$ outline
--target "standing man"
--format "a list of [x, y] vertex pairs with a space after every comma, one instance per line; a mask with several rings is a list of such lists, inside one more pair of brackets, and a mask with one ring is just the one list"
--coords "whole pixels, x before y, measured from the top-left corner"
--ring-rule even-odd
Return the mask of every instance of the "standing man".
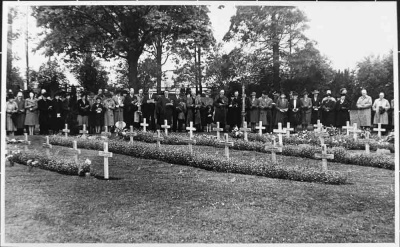
[[254, 133], [256, 130], [255, 128], [257, 123], [259, 122], [259, 101], [256, 97], [256, 92], [252, 92], [250, 102], [250, 118], [251, 128]]
[[389, 112], [390, 106], [389, 102], [388, 100], [384, 98], [384, 94], [382, 91], [379, 95], [379, 98], [375, 100], [373, 105], [372, 108], [375, 113], [374, 118], [373, 124], [376, 125], [379, 123], [381, 123], [384, 127], [382, 128], [385, 128], [389, 123], [388, 110]]
[[224, 129], [226, 124], [226, 118], [228, 102], [228, 98], [225, 95], [225, 91], [223, 90], [221, 90], [219, 95], [215, 98], [214, 102], [215, 112], [215, 117], [214, 122], [219, 122], [222, 129]]
[[290, 123], [293, 127], [295, 132], [297, 131], [297, 127], [300, 123], [301, 125], [301, 114], [300, 110], [301, 104], [300, 100], [298, 98], [298, 93], [296, 92], [292, 92], [292, 99], [289, 100], [289, 112], [288, 110], [289, 120]]
[[17, 130], [16, 133], [16, 135], [23, 135], [23, 132], [25, 120], [25, 101], [23, 97], [23, 93], [22, 92], [18, 92], [17, 95], [17, 97], [15, 101], [18, 107], [18, 109], [16, 113], [17, 116], [16, 121], [16, 126], [15, 126]]
[[361, 92], [362, 96], [358, 99], [357, 103], [359, 122], [360, 120], [360, 127], [370, 128], [371, 126], [371, 113], [372, 99], [371, 97], [367, 95], [367, 91], [364, 89], [362, 89]]
[[134, 113], [134, 121], [135, 125], [139, 128], [142, 121], [143, 116], [142, 113], [143, 101], [144, 97], [143, 93], [143, 89], [139, 89], [139, 93], [136, 97], [137, 112], [136, 110]]
[[38, 102], [39, 116], [40, 134], [43, 135], [48, 135], [49, 133], [49, 125], [50, 117], [49, 117], [51, 110], [51, 102], [47, 99], [48, 97], [47, 93], [44, 93], [42, 96], [42, 100], [41, 98]]
[[160, 111], [160, 119], [159, 123], [161, 126], [164, 122], [164, 120], [167, 120], [168, 125], [172, 125], [173, 117], [174, 103], [172, 99], [170, 98], [169, 93], [167, 89], [165, 89], [164, 94], [165, 95], [161, 97], [158, 102]]
[[239, 128], [241, 127], [241, 115], [242, 105], [242, 101], [239, 97], [239, 93], [236, 89], [234, 92], [233, 98], [232, 96], [229, 101], [229, 106], [231, 118], [231, 122], [232, 126], [230, 126], [230, 130], [232, 130], [235, 126]]
[[134, 90], [135, 89], [131, 88], [129, 89], [129, 93], [125, 98], [123, 102], [123, 117], [125, 121], [128, 128], [132, 125], [132, 126], [136, 127], [138, 126], [134, 126], [134, 113], [138, 108], [136, 104], [136, 98], [134, 94]]
[[311, 100], [312, 105], [311, 120], [311, 124], [317, 124], [317, 121], [320, 120], [321, 120], [321, 110], [320, 112], [321, 104], [321, 100], [319, 97], [319, 92], [318, 90], [314, 90], [312, 93], [313, 96]]
[[148, 94], [144, 96], [143, 101], [142, 113], [144, 118], [146, 118], [146, 120], [149, 124], [149, 126], [151, 130], [155, 130], [156, 129], [155, 112], [156, 98], [155, 91], [157, 90], [153, 89], [149, 89]]
[[177, 110], [178, 105], [177, 105], [181, 89], [177, 87], [176, 89], [175, 87], [175, 95], [171, 95], [171, 97], [173, 100], [175, 104], [173, 110], [173, 118], [172, 131], [176, 133], [178, 121], [178, 108]]
[[262, 125], [265, 126], [266, 126], [266, 132], [268, 133], [272, 132], [272, 111], [271, 113], [272, 107], [272, 99], [267, 96], [269, 95], [265, 92], [267, 91], [262, 91], [262, 96], [258, 99], [259, 101], [260, 118], [259, 121], [262, 121]]
[[325, 98], [323, 99], [321, 103], [322, 113], [322, 121], [323, 125], [330, 127], [336, 126], [335, 125], [335, 112], [336, 100], [332, 97], [331, 92], [331, 90], [327, 90], [327, 94]]
[[63, 114], [63, 103], [60, 97], [61, 92], [57, 92], [54, 97], [54, 99], [52, 102], [52, 109], [53, 109], [51, 113], [52, 115], [52, 124], [53, 134], [57, 134], [62, 128], [64, 123]]

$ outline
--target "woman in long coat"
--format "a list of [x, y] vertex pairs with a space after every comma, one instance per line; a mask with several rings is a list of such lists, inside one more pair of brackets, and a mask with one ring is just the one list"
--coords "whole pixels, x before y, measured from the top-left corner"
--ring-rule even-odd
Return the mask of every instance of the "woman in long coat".
[[38, 119], [38, 103], [34, 93], [33, 91], [29, 92], [29, 98], [26, 99], [25, 102], [26, 115], [25, 120], [25, 125], [29, 126], [28, 127], [29, 133], [27, 134], [32, 135], [33, 135], [35, 127], [39, 122]]
[[327, 96], [323, 99], [321, 103], [322, 113], [322, 124], [329, 127], [334, 126], [335, 126], [335, 112], [336, 100], [332, 97], [331, 96], [330, 90], [327, 91]]
[[256, 97], [256, 93], [254, 91], [251, 95], [250, 102], [250, 119], [251, 127], [252, 131], [255, 131], [255, 128], [259, 121], [259, 101]]
[[196, 102], [195, 97], [195, 92], [192, 92], [190, 96], [186, 98], [186, 110], [187, 108], [186, 117], [186, 126], [189, 126], [190, 122], [194, 122], [192, 123], [195, 124], [195, 104]]
[[349, 111], [351, 106], [351, 102], [348, 99], [346, 95], [347, 94], [341, 94], [341, 96], [339, 100], [336, 103], [335, 110], [336, 108], [336, 127], [340, 128], [344, 126], [345, 126], [347, 121], [350, 121], [350, 116]]
[[303, 130], [306, 130], [308, 126], [311, 122], [312, 108], [312, 102], [311, 98], [308, 97], [308, 92], [306, 91], [303, 92], [303, 96], [300, 100], [301, 110], [301, 122]]
[[17, 115], [16, 120], [16, 126], [17, 130], [16, 135], [22, 135], [25, 123], [25, 101], [23, 97], [23, 93], [22, 92], [18, 92], [17, 97], [15, 101], [18, 107]]
[[12, 137], [14, 135], [14, 131], [18, 130], [17, 129], [14, 122], [13, 118], [16, 113], [17, 115], [18, 108], [17, 103], [16, 103], [13, 95], [12, 94], [8, 94], [10, 95], [7, 95], [6, 112], [6, 129], [7, 133], [10, 133]]
[[313, 95], [311, 99], [312, 107], [311, 120], [311, 124], [316, 124], [318, 120], [321, 120], [321, 100], [319, 96], [319, 92], [318, 90], [314, 90], [312, 93]]
[[94, 114], [94, 119], [95, 133], [98, 134], [101, 132], [101, 128], [103, 123], [104, 117], [104, 108], [101, 102], [102, 100], [103, 99], [99, 96], [96, 97], [96, 102], [92, 105], [91, 110]]
[[115, 108], [116, 106], [114, 113], [114, 121], [115, 123], [119, 121], [124, 121], [123, 114], [123, 109], [124, 105], [123, 103], [125, 98], [124, 97], [122, 94], [122, 91], [118, 92], [117, 93], [117, 94], [113, 96], [113, 100], [115, 101]]
[[286, 95], [283, 93], [281, 93], [280, 97], [276, 102], [276, 111], [275, 122], [275, 126], [279, 125], [278, 124], [278, 123], [282, 123], [282, 126], [286, 126], [287, 120], [287, 112], [289, 107], [289, 103], [287, 99], [286, 100]]
[[259, 98], [259, 109], [260, 113], [259, 117], [259, 121], [262, 121], [262, 125], [265, 126], [269, 126], [266, 129], [267, 132], [271, 132], [272, 120], [272, 111], [271, 113], [272, 105], [272, 99], [268, 97], [267, 93], [264, 90], [262, 93], [262, 97]]
[[375, 125], [379, 123], [380, 123], [383, 125], [387, 125], [389, 124], [388, 111], [390, 109], [390, 105], [388, 100], [384, 98], [384, 94], [382, 91], [379, 95], [379, 98], [375, 100], [373, 105], [372, 108], [375, 113], [373, 122]]
[[360, 127], [368, 127], [368, 129], [371, 125], [371, 113], [372, 99], [371, 97], [367, 95], [367, 91], [364, 89], [361, 91], [362, 95], [363, 96], [360, 96], [357, 102], [358, 114], [359, 119], [360, 123]]
[[218, 122], [220, 123], [220, 128], [223, 128], [224, 130], [226, 123], [226, 119], [228, 103], [228, 99], [224, 94], [224, 90], [221, 90], [219, 95], [215, 98], [214, 102], [214, 106], [215, 112], [214, 121], [215, 123]]
[[78, 110], [78, 125], [80, 129], [85, 123], [86, 127], [89, 127], [88, 117], [90, 109], [90, 105], [87, 99], [87, 94], [82, 92], [81, 97], [77, 102]]
[[109, 92], [105, 94], [105, 98], [106, 97], [103, 102], [103, 106], [105, 110], [104, 117], [104, 125], [107, 126], [108, 126], [108, 131], [111, 131], [112, 126], [114, 126], [114, 112], [115, 106], [116, 108], [115, 101], [110, 97], [112, 97], [110, 92], [109, 94]]

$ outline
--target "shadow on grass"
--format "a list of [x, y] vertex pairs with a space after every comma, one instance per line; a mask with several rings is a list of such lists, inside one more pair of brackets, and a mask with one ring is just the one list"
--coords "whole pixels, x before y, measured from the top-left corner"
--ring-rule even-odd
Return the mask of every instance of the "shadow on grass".
[[106, 180], [104, 181], [111, 180], [122, 180], [122, 178], [112, 177], [107, 178], [109, 179], [105, 179], [104, 176], [96, 175], [93, 177], [99, 180]]

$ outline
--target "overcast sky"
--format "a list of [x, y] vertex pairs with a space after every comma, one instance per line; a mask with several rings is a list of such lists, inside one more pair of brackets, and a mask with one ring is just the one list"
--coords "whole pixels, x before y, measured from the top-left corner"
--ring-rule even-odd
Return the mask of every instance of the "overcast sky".
[[[300, 9], [304, 11], [309, 20], [309, 28], [306, 32], [306, 35], [317, 42], [317, 48], [331, 60], [334, 69], [356, 68], [356, 63], [369, 55], [380, 55], [387, 54], [390, 49], [394, 49], [397, 35], [396, 24], [396, 9], [394, 4], [390, 3], [375, 2], [357, 3], [325, 3], [319, 2], [317, 3], [296, 3]], [[219, 43], [229, 28], [231, 16], [235, 14], [236, 10], [234, 4], [225, 2], [225, 8], [219, 9], [217, 4], [210, 6], [210, 17], [215, 38]], [[21, 59], [16, 64], [21, 68], [21, 72], [25, 71], [25, 61], [23, 35], [14, 45], [14, 50]], [[30, 66], [36, 70], [46, 59], [39, 53], [36, 54], [30, 53]], [[35, 26], [35, 21], [32, 16], [29, 21], [30, 34], [32, 38], [31, 49], [37, 41], [34, 37], [36, 37], [37, 29]], [[14, 28], [24, 29], [25, 20], [20, 21], [15, 24]], [[226, 44], [224, 49], [227, 53], [234, 47], [234, 44]], [[165, 66], [165, 69], [173, 69], [173, 65]]]

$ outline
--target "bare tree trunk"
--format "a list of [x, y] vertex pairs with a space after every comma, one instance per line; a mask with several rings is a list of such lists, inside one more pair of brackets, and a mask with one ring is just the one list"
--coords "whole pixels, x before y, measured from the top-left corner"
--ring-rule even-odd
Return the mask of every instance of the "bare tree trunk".
[[26, 15], [26, 30], [25, 37], [26, 35], [25, 39], [26, 51], [26, 84], [24, 86], [24, 90], [26, 90], [28, 89], [29, 81], [29, 49], [28, 45], [29, 39], [29, 30], [28, 26], [29, 22], [28, 17], [29, 19], [29, 6], [27, 6]]
[[201, 63], [201, 47], [198, 47], [198, 76], [199, 86], [200, 94], [202, 94], [202, 82], [201, 77], [202, 79]]
[[198, 64], [197, 57], [197, 47], [195, 44], [194, 51], [194, 56], [195, 60], [194, 69], [195, 75], [195, 79], [196, 95], [198, 91], [198, 77], [197, 62]]
[[162, 44], [160, 40], [160, 38], [158, 38], [156, 42], [156, 54], [157, 72], [157, 76], [156, 80], [157, 84], [157, 92], [160, 93], [161, 93], [162, 72]]
[[272, 24], [272, 36], [273, 42], [272, 46], [273, 54], [273, 80], [274, 88], [277, 89], [282, 90], [280, 82], [280, 77], [279, 72], [280, 68], [279, 53], [279, 42], [277, 30], [277, 24], [276, 15], [277, 14], [273, 13], [271, 18]]
[[129, 86], [135, 89], [136, 93], [139, 88], [138, 81], [137, 75], [138, 77], [138, 69], [137, 71], [139, 56], [141, 55], [138, 55], [132, 51], [129, 51], [128, 54], [128, 72], [129, 82]]

